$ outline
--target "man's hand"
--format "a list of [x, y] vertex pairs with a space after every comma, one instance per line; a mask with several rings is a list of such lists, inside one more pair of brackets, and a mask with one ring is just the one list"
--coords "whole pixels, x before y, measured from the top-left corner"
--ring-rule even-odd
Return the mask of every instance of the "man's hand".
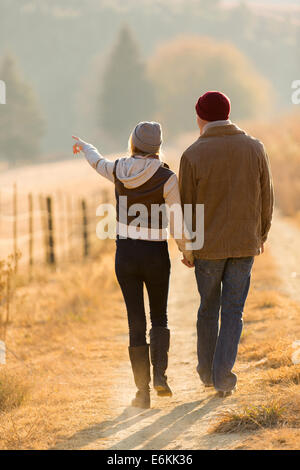
[[181, 261], [184, 265], [190, 268], [194, 267], [194, 263], [189, 262], [185, 256], [183, 254], [183, 259]]
[[264, 243], [262, 243], [260, 251], [260, 254], [263, 254], [264, 252]]

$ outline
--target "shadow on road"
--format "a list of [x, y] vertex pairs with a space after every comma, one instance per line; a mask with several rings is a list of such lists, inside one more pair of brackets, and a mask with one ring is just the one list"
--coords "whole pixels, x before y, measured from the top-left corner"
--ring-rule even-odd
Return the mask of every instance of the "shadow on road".
[[[155, 421], [149, 425], [134, 433], [110, 447], [109, 450], [130, 450], [140, 447], [143, 449], [162, 449], [164, 448], [173, 441], [207, 413], [212, 411], [214, 402], [217, 407], [220, 403], [219, 400], [213, 397], [207, 401], [205, 400], [199, 400], [188, 403], [184, 403], [177, 406], [169, 413], [160, 417]], [[206, 401], [206, 403], [199, 408], [197, 407]]]
[[81, 430], [77, 432], [68, 438], [59, 442], [49, 450], [57, 450], [69, 448], [70, 449], [79, 449], [89, 444], [94, 441], [101, 439], [106, 438], [132, 426], [142, 420], [150, 417], [160, 411], [159, 409], [152, 409], [145, 411], [136, 408], [128, 407], [118, 416], [112, 420], [108, 420]]
[[139, 430], [131, 433], [128, 431], [129, 435], [108, 448], [108, 450], [124, 449], [128, 450], [135, 449], [140, 447], [144, 449], [163, 449], [204, 416], [220, 405], [220, 401], [214, 396], [208, 400], [204, 399], [178, 405], [168, 413], [161, 416], [151, 423], [140, 428], [140, 423], [144, 420], [149, 420], [156, 414], [162, 412], [161, 408], [144, 411], [132, 408], [127, 408], [115, 419], [102, 422], [79, 431], [70, 437], [57, 443], [51, 450], [68, 449], [79, 449], [99, 440], [107, 438], [116, 434], [137, 424], [139, 425]]

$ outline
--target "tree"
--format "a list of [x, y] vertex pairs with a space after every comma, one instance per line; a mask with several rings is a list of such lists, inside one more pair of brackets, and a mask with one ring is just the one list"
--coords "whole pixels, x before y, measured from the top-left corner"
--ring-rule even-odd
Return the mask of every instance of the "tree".
[[195, 115], [194, 108], [197, 98], [203, 93], [209, 90], [218, 90], [224, 92], [232, 99], [232, 114], [233, 120], [265, 115], [270, 110], [272, 91], [270, 83], [258, 73], [250, 61], [231, 43], [219, 42], [209, 38], [196, 36], [194, 37], [183, 37], [170, 41], [159, 47], [150, 61], [149, 67], [150, 75], [156, 84], [157, 98], [159, 105], [159, 118], [171, 136], [181, 132], [195, 129]]
[[132, 128], [141, 120], [153, 120], [153, 116], [155, 108], [153, 86], [146, 74], [146, 68], [140, 57], [139, 48], [130, 31], [126, 26], [120, 32], [117, 42], [112, 51], [103, 76], [102, 87], [98, 103], [97, 114], [99, 124], [116, 145], [124, 144], [124, 139], [127, 139]]
[[44, 121], [33, 90], [30, 85], [25, 82], [21, 76], [16, 61], [12, 55], [7, 54], [0, 65], [0, 76], [6, 85], [6, 104], [0, 106], [0, 159], [4, 160], [13, 166], [16, 162], [31, 161], [38, 155], [40, 142], [44, 132]]

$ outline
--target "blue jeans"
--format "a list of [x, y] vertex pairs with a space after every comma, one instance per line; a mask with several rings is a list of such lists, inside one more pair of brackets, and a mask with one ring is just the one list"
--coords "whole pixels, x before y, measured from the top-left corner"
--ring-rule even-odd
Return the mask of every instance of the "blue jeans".
[[[202, 381], [206, 384], [213, 384], [217, 391], [231, 391], [235, 386], [238, 378], [232, 371], [236, 358], [243, 325], [242, 319], [244, 306], [248, 294], [250, 283], [251, 271], [254, 261], [254, 257], [243, 257], [211, 260], [195, 259], [195, 273], [201, 300], [197, 321], [197, 343], [198, 363], [197, 370]], [[221, 320], [219, 329], [219, 317], [221, 311]]]

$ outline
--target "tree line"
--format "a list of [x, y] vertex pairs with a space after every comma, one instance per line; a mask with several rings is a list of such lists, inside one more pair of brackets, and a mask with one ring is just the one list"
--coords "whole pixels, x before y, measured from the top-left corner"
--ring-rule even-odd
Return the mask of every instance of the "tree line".
[[109, 2], [105, 0], [52, 0], [0, 0], [0, 58], [9, 49], [17, 57], [20, 67], [38, 95], [47, 123], [42, 142], [44, 151], [59, 151], [68, 146], [68, 137], [78, 122], [78, 107], [85, 108], [80, 101], [80, 107], [76, 96], [81, 94], [82, 81], [90, 75], [93, 59], [99, 55], [106, 64], [106, 55], [117, 35], [121, 24], [127, 24], [132, 29], [147, 62], [158, 45], [174, 39], [177, 35], [188, 35], [207, 36], [221, 43], [230, 42], [253, 62], [258, 72], [272, 82], [276, 92], [276, 104], [282, 108], [290, 105], [290, 84], [298, 75], [300, 40], [299, 13], [290, 10], [264, 15], [247, 6], [245, 2], [232, 8], [224, 8], [219, 0], [156, 0], [152, 2], [145, 0], [113, 0]]
[[[242, 119], [265, 115], [271, 110], [275, 93], [269, 81], [258, 72], [252, 62], [232, 44], [224, 43], [208, 37], [192, 36], [179, 37], [161, 44], [147, 60], [143, 59], [139, 45], [132, 31], [128, 26], [122, 27], [112, 48], [105, 61], [101, 61], [102, 73], [97, 68], [90, 75], [94, 78], [89, 83], [89, 72], [86, 86], [78, 90], [84, 105], [79, 107], [77, 116], [78, 130], [83, 137], [101, 139], [102, 148], [106, 151], [119, 151], [125, 148], [127, 138], [134, 125], [141, 120], [159, 120], [163, 125], [167, 138], [172, 139], [183, 132], [194, 130], [195, 124], [194, 105], [198, 95], [209, 89], [220, 89], [231, 97], [233, 105], [233, 119]], [[16, 59], [9, 53], [2, 60], [0, 66], [0, 77], [5, 81], [7, 88], [7, 104], [0, 107], [0, 159], [13, 164], [34, 160], [39, 157], [41, 140], [45, 132], [46, 124], [45, 114], [34, 90], [24, 79]], [[57, 115], [61, 113], [58, 102]]]

